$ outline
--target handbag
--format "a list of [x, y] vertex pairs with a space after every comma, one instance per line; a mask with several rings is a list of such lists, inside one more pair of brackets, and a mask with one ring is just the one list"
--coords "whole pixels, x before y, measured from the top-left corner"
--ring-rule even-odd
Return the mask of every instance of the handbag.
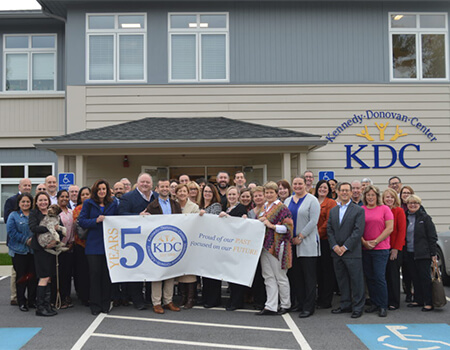
[[79, 238], [79, 239], [84, 240], [87, 238], [88, 233], [89, 229], [85, 229], [80, 226], [77, 219], [76, 224], [76, 232]]
[[436, 261], [434, 261], [432, 265], [432, 298], [433, 306], [439, 308], [445, 306], [447, 302], [444, 288], [439, 268]]

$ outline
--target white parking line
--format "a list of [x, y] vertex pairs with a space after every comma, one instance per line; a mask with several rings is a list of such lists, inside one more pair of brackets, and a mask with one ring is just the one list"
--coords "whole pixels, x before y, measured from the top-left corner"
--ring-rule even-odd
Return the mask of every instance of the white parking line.
[[279, 328], [259, 327], [255, 326], [235, 325], [226, 324], [210, 323], [201, 322], [185, 321], [172, 320], [137, 317], [112, 315], [107, 315], [106, 318], [122, 319], [142, 321], [151, 322], [166, 323], [188, 325], [192, 325], [210, 327], [231, 328], [240, 329], [259, 330], [264, 331], [287, 332], [291, 333], [290, 329]]
[[[209, 308], [207, 309], [201, 306], [195, 306], [192, 308], [197, 309], [208, 310], [225, 311], [227, 310], [223, 307], [217, 307]], [[256, 313], [255, 314], [260, 310], [239, 309], [236, 310], [232, 312]], [[230, 312], [229, 310], [228, 312]]]
[[447, 301], [449, 301], [450, 303], [450, 298], [446, 296]]
[[283, 318], [289, 327], [302, 350], [312, 350], [310, 346], [301, 332], [291, 317], [287, 312], [286, 314], [282, 315]]
[[155, 342], [160, 343], [171, 344], [190, 345], [200, 347], [212, 347], [230, 349], [256, 350], [283, 350], [278, 348], [257, 347], [238, 345], [223, 344], [207, 342], [199, 342], [180, 340], [174, 340], [155, 338], [146, 337], [126, 336], [110, 334], [98, 333], [93, 333], [92, 336], [99, 337], [121, 339], [133, 340], [140, 341]]
[[5, 279], [9, 277], [10, 276], [2, 276], [1, 278], [0, 276], [0, 281]]
[[102, 313], [100, 313], [91, 324], [79, 339], [74, 345], [71, 350], [81, 350], [84, 345], [87, 341], [93, 334], [94, 332], [107, 315], [108, 314]]

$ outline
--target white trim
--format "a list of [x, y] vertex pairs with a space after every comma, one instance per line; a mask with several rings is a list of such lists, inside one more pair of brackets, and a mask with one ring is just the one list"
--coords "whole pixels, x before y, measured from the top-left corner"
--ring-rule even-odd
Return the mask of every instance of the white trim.
[[[400, 11], [396, 12], [388, 12], [389, 52], [389, 73], [391, 82], [422, 82], [426, 83], [439, 82], [445, 82], [449, 81], [449, 57], [448, 52], [449, 48], [448, 41], [448, 12], [403, 12]], [[445, 78], [423, 78], [422, 53], [422, 35], [425, 34], [444, 35], [445, 53]], [[393, 43], [392, 39], [393, 35], [415, 35], [416, 47], [416, 78], [394, 78], [393, 55]], [[391, 23], [391, 16], [396, 14], [409, 15], [416, 15], [416, 28], [392, 28]], [[445, 28], [420, 28], [420, 15], [440, 15], [445, 17]]]
[[[168, 83], [228, 83], [230, 80], [230, 58], [229, 35], [229, 12], [169, 12], [167, 17], [168, 39]], [[172, 35], [193, 35], [193, 33], [196, 37], [196, 75], [195, 79], [174, 79], [172, 76]], [[203, 79], [201, 75], [202, 62], [201, 49], [201, 38], [203, 34], [216, 34], [225, 36], [225, 79]], [[225, 15], [226, 19], [226, 24], [225, 28], [200, 28], [200, 17], [203, 15]], [[198, 26], [197, 28], [171, 28], [171, 15], [187, 15], [196, 16], [196, 19]]]
[[[86, 84], [136, 83], [147, 83], [147, 73], [148, 75], [147, 64], [147, 12], [142, 12], [138, 13], [134, 12], [130, 13], [114, 12], [116, 13], [85, 13], [85, 33], [86, 37], [85, 44], [85, 78]], [[113, 80], [90, 80], [89, 78], [90, 60], [89, 62], [90, 54], [89, 47], [90, 37], [91, 35], [100, 36], [113, 36]], [[134, 35], [143, 37], [143, 79], [129, 80], [130, 79], [122, 80], [120, 78], [120, 60], [119, 56], [120, 52], [119, 37], [122, 35]], [[114, 16], [114, 28], [110, 29], [88, 29], [89, 16]], [[128, 29], [119, 28], [119, 16], [144, 16], [144, 27]]]
[[[3, 75], [2, 88], [2, 93], [8, 94], [41, 93], [52, 93], [57, 91], [58, 69], [57, 59], [58, 55], [58, 35], [55, 33], [25, 33], [21, 34], [3, 34], [3, 67], [2, 71]], [[32, 58], [34, 53], [50, 53], [54, 54], [54, 65], [53, 90], [32, 90], [33, 84], [32, 80], [33, 78], [33, 60]], [[28, 71], [27, 74], [27, 90], [6, 90], [6, 56], [9, 54], [27, 54]], [[55, 44], [53, 48], [32, 48], [32, 37], [47, 36], [54, 37]], [[28, 45], [27, 48], [6, 48], [6, 37], [27, 37], [28, 41]]]

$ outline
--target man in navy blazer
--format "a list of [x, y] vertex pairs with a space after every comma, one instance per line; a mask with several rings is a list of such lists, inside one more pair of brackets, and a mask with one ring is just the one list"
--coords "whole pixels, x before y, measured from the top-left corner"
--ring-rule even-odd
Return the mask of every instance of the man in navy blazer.
[[[118, 209], [118, 215], [150, 215], [147, 211], [147, 206], [154, 200], [158, 198], [158, 194], [152, 191], [153, 185], [152, 177], [147, 173], [142, 173], [138, 176], [136, 189], [125, 194], [121, 197]], [[130, 282], [128, 286], [130, 296], [135, 307], [139, 310], [146, 310], [145, 303], [142, 291], [142, 282]], [[148, 283], [148, 287], [150, 287]]]
[[16, 194], [8, 198], [5, 203], [4, 208], [3, 216], [5, 225], [7, 222], [7, 220], [10, 214], [17, 209], [17, 199], [20, 194], [25, 192], [30, 193], [32, 188], [31, 180], [27, 178], [24, 178], [20, 180], [18, 187], [19, 192]]
[[362, 250], [361, 237], [363, 236], [365, 224], [365, 213], [363, 208], [356, 204], [351, 199], [352, 187], [350, 183], [345, 182], [337, 184], [338, 205], [331, 209], [327, 226], [327, 232], [336, 275], [341, 294], [340, 308], [331, 310], [333, 314], [352, 312], [351, 318], [359, 318], [362, 314], [365, 301], [364, 288], [364, 281], [362, 263]]

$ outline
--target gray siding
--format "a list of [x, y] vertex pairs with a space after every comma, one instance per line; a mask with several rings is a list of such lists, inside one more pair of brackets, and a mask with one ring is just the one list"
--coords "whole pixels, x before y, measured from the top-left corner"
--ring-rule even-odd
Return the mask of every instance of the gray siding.
[[[65, 66], [64, 64], [65, 60], [65, 37], [64, 23], [50, 18], [46, 18], [44, 19], [2, 19], [0, 22], [0, 67], [3, 67], [4, 62], [3, 61], [4, 57], [3, 52], [3, 34], [32, 34], [37, 33], [41, 34], [46, 33], [57, 34], [57, 91], [65, 91], [65, 72], [64, 74]], [[0, 91], [3, 91], [3, 68], [0, 71]]]
[[168, 84], [167, 12], [202, 12], [225, 11], [229, 12], [230, 28], [230, 84], [309, 83], [315, 84], [328, 83], [389, 83], [388, 11], [412, 12], [417, 11], [434, 12], [449, 12], [450, 6], [449, 2], [369, 2], [365, 1], [331, 2], [254, 1], [250, 2], [173, 2], [137, 4], [135, 8], [118, 4], [113, 8], [89, 7], [74, 7], [68, 10], [67, 33], [68, 49], [68, 85], [85, 85], [85, 12], [148, 12], [148, 84]]

